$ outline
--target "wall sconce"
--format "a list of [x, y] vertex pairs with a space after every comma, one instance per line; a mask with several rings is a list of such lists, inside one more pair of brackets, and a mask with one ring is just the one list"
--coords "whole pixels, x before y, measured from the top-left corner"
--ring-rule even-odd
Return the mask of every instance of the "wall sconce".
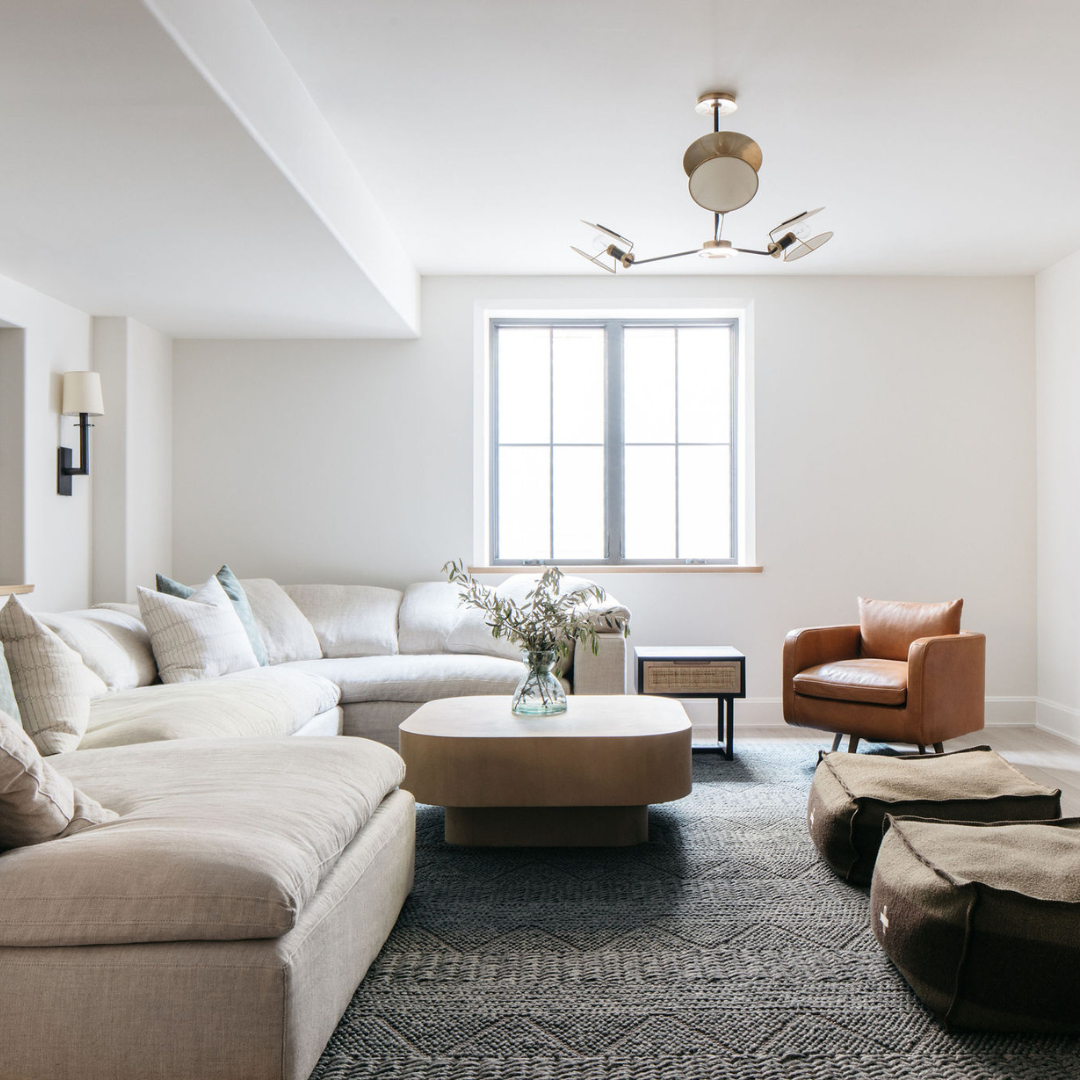
[[68, 496], [72, 494], [72, 476], [89, 474], [89, 416], [102, 416], [104, 412], [100, 375], [96, 372], [76, 371], [63, 374], [62, 415], [79, 417], [78, 423], [80, 434], [80, 463], [77, 468], [72, 466], [72, 449], [61, 446], [58, 451], [58, 494]]

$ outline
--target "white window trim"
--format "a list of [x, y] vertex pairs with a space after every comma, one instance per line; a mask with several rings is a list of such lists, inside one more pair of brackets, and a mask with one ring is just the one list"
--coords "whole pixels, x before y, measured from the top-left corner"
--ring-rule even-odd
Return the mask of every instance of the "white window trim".
[[[729, 572], [743, 568], [761, 569], [756, 564], [756, 484], [755, 463], [754, 302], [750, 299], [711, 300], [702, 298], [651, 300], [610, 301], [582, 300], [478, 300], [474, 303], [473, 490], [473, 566], [490, 567], [490, 463], [491, 367], [489, 321], [495, 318], [586, 318], [625, 317], [666, 319], [689, 318], [741, 318], [737, 360], [739, 393], [737, 435], [738, 473], [738, 550], [736, 563], [707, 567], [674, 562], [652, 566], [626, 566], [640, 572], [686, 569], [695, 572]], [[618, 569], [605, 564], [597, 567], [597, 572]], [[492, 572], [507, 573], [510, 567], [502, 566]]]

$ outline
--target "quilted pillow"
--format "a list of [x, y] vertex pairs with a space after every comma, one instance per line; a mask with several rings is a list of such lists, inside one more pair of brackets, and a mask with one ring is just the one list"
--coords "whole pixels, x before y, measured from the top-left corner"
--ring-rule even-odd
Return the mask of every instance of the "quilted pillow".
[[141, 615], [149, 633], [162, 683], [194, 681], [258, 667], [258, 663], [245, 630], [230, 600], [216, 577], [212, 577], [187, 599], [138, 587], [137, 592]]
[[4, 711], [0, 711], [0, 850], [31, 845], [70, 835], [91, 826], [115, 819], [119, 816], [82, 792], [42, 758], [34, 744], [16, 720]]

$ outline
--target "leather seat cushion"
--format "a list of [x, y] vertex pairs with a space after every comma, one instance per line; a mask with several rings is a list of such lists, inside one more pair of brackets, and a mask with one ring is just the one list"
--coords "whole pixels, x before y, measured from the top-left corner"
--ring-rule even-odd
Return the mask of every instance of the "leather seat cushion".
[[832, 662], [811, 667], [796, 675], [793, 679], [796, 693], [824, 699], [894, 706], [903, 706], [906, 702], [907, 678], [907, 663], [903, 661], [872, 659], [858, 659]]

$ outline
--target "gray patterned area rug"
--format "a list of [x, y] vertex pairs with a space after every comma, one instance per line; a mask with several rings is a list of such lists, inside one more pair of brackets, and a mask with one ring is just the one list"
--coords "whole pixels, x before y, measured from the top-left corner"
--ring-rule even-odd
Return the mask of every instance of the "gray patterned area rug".
[[945, 1032], [920, 1004], [875, 943], [869, 927], [867, 893], [840, 881], [817, 859], [803, 820], [815, 753], [804, 745], [742, 749], [730, 764], [710, 755], [695, 758], [693, 795], [650, 811], [650, 843], [631, 849], [465, 849], [444, 845], [442, 810], [419, 807], [416, 885], [396, 928], [359, 989], [313, 1074], [313, 1080], [382, 1077], [406, 1080], [811, 1080], [836, 1077], [848, 1080], [1067, 1080], [1080, 1077], [1080, 1038], [966, 1035]]

